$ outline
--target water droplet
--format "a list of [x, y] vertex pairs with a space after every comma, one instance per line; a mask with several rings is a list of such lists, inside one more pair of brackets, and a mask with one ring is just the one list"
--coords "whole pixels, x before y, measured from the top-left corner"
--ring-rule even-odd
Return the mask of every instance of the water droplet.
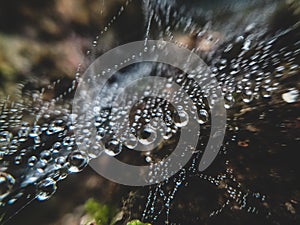
[[1, 200], [8, 195], [11, 191], [15, 183], [15, 181], [14, 177], [7, 173], [1, 172], [0, 173], [0, 200]]
[[145, 159], [145, 161], [149, 163], [152, 162], [152, 158], [150, 156], [146, 156]]
[[149, 145], [153, 143], [157, 138], [157, 134], [156, 130], [155, 130], [150, 126], [146, 126], [142, 132], [140, 133], [139, 138], [138, 137], [140, 143], [144, 145]]
[[29, 167], [33, 167], [37, 161], [38, 160], [36, 156], [31, 156], [28, 160], [28, 165]]
[[39, 159], [36, 164], [36, 168], [38, 168], [38, 170], [36, 170], [40, 173], [43, 173], [45, 168], [47, 167], [47, 161], [42, 159]]
[[132, 149], [133, 149], [137, 146], [138, 142], [138, 141], [135, 135], [131, 134], [128, 134], [128, 136], [125, 141], [125, 144], [127, 148]]
[[76, 173], [81, 171], [88, 163], [88, 159], [87, 155], [83, 152], [77, 151], [70, 153], [67, 158], [68, 166], [68, 171], [71, 173]]
[[189, 117], [186, 111], [180, 110], [177, 115], [179, 116], [177, 117], [176, 115], [174, 119], [174, 124], [178, 127], [183, 127], [187, 125], [189, 121]]
[[97, 158], [103, 151], [105, 149], [103, 144], [100, 142], [96, 142], [98, 143], [95, 143], [91, 146], [90, 147], [87, 153], [90, 158]]
[[235, 101], [234, 97], [233, 97], [232, 93], [229, 92], [225, 94], [224, 99], [224, 107], [227, 109], [229, 109], [234, 105]]
[[115, 156], [121, 153], [122, 149], [122, 145], [118, 140], [114, 139], [113, 139], [109, 141], [104, 151], [107, 155], [111, 156]]
[[266, 88], [261, 88], [260, 92], [261, 90], [261, 96], [264, 98], [270, 98], [272, 94], [272, 91], [270, 87], [264, 87]]
[[14, 162], [17, 166], [18, 165], [20, 164], [22, 160], [22, 156], [20, 155], [19, 155], [14, 158]]
[[49, 199], [55, 192], [57, 188], [56, 183], [52, 178], [45, 178], [47, 179], [43, 180], [37, 184], [37, 197], [36, 195], [37, 200], [42, 201]]
[[208, 112], [204, 109], [200, 109], [199, 111], [197, 120], [199, 124], [202, 124], [200, 125], [207, 123], [207, 122], [209, 118], [209, 116]]
[[19, 138], [26, 137], [28, 136], [29, 132], [29, 127], [25, 126], [23, 126], [19, 129], [18, 134]]
[[10, 132], [6, 131], [1, 131], [0, 134], [0, 148], [1, 148], [8, 145], [12, 137], [12, 134]]
[[47, 135], [50, 135], [55, 134], [61, 132], [65, 129], [64, 126], [64, 121], [60, 119], [53, 121], [49, 126], [48, 130], [46, 132]]
[[105, 136], [106, 132], [106, 130], [104, 128], [100, 127], [97, 129], [97, 139], [100, 140]]
[[60, 167], [64, 166], [64, 165], [66, 162], [66, 158], [62, 156], [58, 157], [55, 161], [58, 167]]
[[51, 152], [47, 150], [44, 151], [40, 153], [40, 158], [43, 160], [47, 161], [51, 160], [52, 156], [51, 157]]
[[282, 98], [285, 102], [289, 103], [293, 103], [297, 101], [299, 95], [299, 91], [294, 88], [291, 89], [287, 92], [283, 94], [282, 93]]
[[243, 90], [242, 94], [242, 98], [243, 102], [248, 103], [250, 103], [253, 99], [253, 92], [250, 90], [247, 89]]
[[10, 205], [15, 203], [17, 200], [17, 198], [11, 198], [7, 203]]

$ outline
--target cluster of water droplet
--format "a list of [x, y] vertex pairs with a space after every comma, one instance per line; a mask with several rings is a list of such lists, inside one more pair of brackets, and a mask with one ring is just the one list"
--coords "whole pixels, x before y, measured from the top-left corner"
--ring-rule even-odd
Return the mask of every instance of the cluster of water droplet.
[[[197, 48], [197, 40], [191, 49], [205, 56], [213, 74], [222, 88], [226, 109], [233, 109], [245, 104], [250, 106], [270, 102], [274, 98], [278, 98], [288, 103], [294, 103], [299, 101], [299, 83], [288, 82], [291, 80], [299, 80], [295, 77], [299, 74], [300, 43], [299, 38], [299, 23], [292, 24], [286, 28], [270, 32], [264, 27], [255, 28], [254, 20], [245, 22], [242, 30], [238, 29], [220, 42], [206, 52], [201, 46]], [[260, 193], [243, 189], [242, 185], [236, 181], [232, 169], [228, 168], [225, 173], [221, 173], [215, 177], [199, 173], [193, 174], [197, 169], [197, 165], [193, 162], [188, 169], [184, 168], [174, 177], [156, 186], [150, 188], [147, 202], [142, 216], [145, 221], [155, 222], [161, 214], [165, 211], [167, 224], [169, 222], [170, 204], [173, 200], [178, 189], [186, 183], [189, 176], [196, 176], [215, 185], [220, 189], [224, 189], [228, 198], [219, 209], [210, 213], [211, 217], [219, 214], [225, 207], [233, 209], [245, 210], [250, 213], [258, 214], [262, 213], [267, 218], [271, 216], [271, 212], [266, 209], [266, 196]], [[191, 48], [191, 39], [186, 38], [182, 44], [176, 38], [176, 29], [188, 36], [196, 36], [200, 39], [213, 32], [208, 29], [214, 28], [200, 27], [194, 18], [181, 14], [184, 10], [172, 8], [176, 3], [168, 4], [164, 1], [146, 1], [145, 6], [149, 12], [146, 19], [148, 23], [148, 30], [145, 37], [148, 38], [151, 25], [159, 27], [159, 36], [167, 37], [174, 42]], [[206, 123], [208, 116], [208, 110], [199, 109], [199, 124]], [[258, 204], [251, 205], [252, 199], [257, 199]], [[226, 144], [223, 145], [225, 155], [227, 153]], [[201, 99], [204, 93], [195, 96]], [[263, 21], [259, 25], [268, 26]], [[163, 166], [160, 171], [154, 173], [163, 173]], [[234, 24], [240, 21], [230, 21]], [[198, 152], [201, 148], [192, 150]], [[229, 179], [232, 184], [226, 184]], [[199, 11], [199, 17], [203, 16]], [[293, 37], [297, 35], [298, 39]]]
[[[39, 200], [49, 199], [56, 189], [56, 182], [66, 177], [68, 173], [80, 172], [87, 164], [88, 158], [85, 153], [76, 151], [77, 147], [74, 135], [72, 135], [73, 126], [68, 114], [70, 111], [56, 106], [54, 111], [50, 106], [48, 112], [41, 114], [38, 121], [35, 116], [27, 116], [32, 119], [29, 123], [24, 112], [22, 116], [22, 112], [27, 111], [30, 106], [17, 103], [8, 107], [3, 103], [5, 107], [2, 108], [0, 127], [0, 138], [1, 148], [0, 152], [1, 158], [1, 190], [3, 190], [1, 196], [1, 205], [10, 204], [14, 203], [16, 199], [21, 197], [24, 190], [30, 186], [36, 186], [36, 191], [30, 195]], [[15, 116], [20, 113], [20, 117]]]
[[[164, 144], [162, 143], [170, 139], [175, 135], [178, 134], [181, 128], [187, 126], [190, 118], [197, 119], [198, 123], [202, 125], [209, 121], [209, 113], [208, 105], [205, 104], [203, 94], [201, 90], [197, 90], [193, 88], [194, 83], [186, 79], [183, 75], [168, 78], [168, 83], [176, 82], [181, 84], [182, 90], [170, 92], [165, 91], [173, 86], [166, 84], [165, 90], [153, 90], [153, 87], [147, 86], [143, 94], [143, 98], [138, 99], [136, 93], [132, 93], [122, 96], [122, 104], [113, 107], [109, 109], [102, 109], [95, 118], [95, 123], [91, 125], [96, 127], [97, 132], [96, 137], [96, 141], [102, 141], [105, 152], [111, 156], [117, 156], [124, 148], [131, 149], [144, 149], [141, 151], [150, 151], [158, 145], [153, 146], [154, 143]], [[188, 97], [194, 101], [194, 106], [191, 110], [187, 103], [189, 99], [185, 99], [182, 91], [190, 92]], [[175, 107], [163, 98], [170, 98], [177, 102], [182, 102], [182, 104]], [[85, 129], [82, 126], [83, 133], [82, 137], [89, 137], [89, 133], [91, 129]], [[99, 106], [95, 106], [93, 110], [98, 110]], [[157, 98], [159, 92], [164, 92]], [[86, 122], [82, 125], [88, 127]], [[145, 158], [149, 160], [150, 156]], [[134, 108], [130, 107], [134, 104]]]
[[[81, 144], [80, 139], [76, 142], [74, 131], [75, 127], [74, 120], [78, 115], [71, 114], [71, 103], [69, 100], [62, 102], [63, 99], [73, 93], [76, 88], [80, 74], [81, 65], [79, 65], [75, 78], [70, 87], [50, 101], [44, 100], [43, 96], [45, 92], [53, 90], [60, 82], [60, 80], [55, 81], [39, 92], [20, 94], [19, 99], [13, 102], [8, 99], [0, 99], [0, 106], [0, 206], [3, 207], [14, 204], [18, 200], [22, 198], [27, 199], [36, 199], [41, 201], [46, 200], [52, 196], [56, 190], [56, 184], [58, 181], [66, 178], [68, 174], [80, 172], [87, 164], [91, 155], [87, 154], [88, 150], [83, 152], [78, 150], [78, 144]], [[93, 48], [96, 47], [98, 40], [111, 26], [118, 18], [129, 4], [132, 0], [127, 0], [102, 30], [93, 42]], [[98, 146], [85, 146], [91, 148], [94, 155]], [[86, 55], [90, 55], [91, 51], [89, 50]], [[96, 117], [95, 125], [99, 122]], [[97, 137], [100, 137], [100, 129]], [[116, 143], [110, 142], [113, 146]], [[19, 89], [22, 90], [22, 84]]]

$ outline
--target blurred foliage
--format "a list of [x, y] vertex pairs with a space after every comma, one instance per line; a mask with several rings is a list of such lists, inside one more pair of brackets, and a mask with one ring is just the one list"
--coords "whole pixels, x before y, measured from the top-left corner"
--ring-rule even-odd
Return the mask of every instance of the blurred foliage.
[[106, 204], [102, 204], [98, 202], [93, 199], [89, 199], [85, 204], [84, 208], [87, 213], [88, 214], [94, 219], [97, 225], [103, 225], [112, 224], [114, 216], [116, 213], [117, 212], [115, 208], [107, 205]]
[[[90, 199], [85, 203], [84, 207], [87, 214], [92, 218], [92, 222], [87, 223], [92, 225], [94, 221], [97, 225], [108, 225], [108, 224], [112, 225], [116, 224], [121, 220], [123, 216], [123, 212], [121, 211], [117, 212], [119, 211], [114, 207], [104, 204], [100, 203], [94, 199]], [[152, 225], [148, 223], [144, 223], [137, 219], [135, 219], [127, 223], [127, 225]]]
[[137, 220], [133, 220], [129, 222], [128, 221], [127, 225], [152, 225], [148, 223], [142, 223], [141, 221]]

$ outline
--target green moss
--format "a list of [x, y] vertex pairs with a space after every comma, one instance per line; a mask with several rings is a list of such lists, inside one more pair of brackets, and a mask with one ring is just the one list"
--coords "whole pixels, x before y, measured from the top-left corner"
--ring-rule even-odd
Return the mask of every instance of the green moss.
[[[118, 214], [117, 212], [118, 212], [115, 207], [112, 207], [105, 204], [100, 203], [93, 199], [89, 199], [85, 204], [84, 207], [87, 214], [93, 218], [97, 225], [112, 225], [121, 220], [123, 216], [123, 212], [121, 210]], [[143, 223], [139, 220], [133, 220], [129, 222], [128, 221], [127, 225], [152, 225], [148, 223]]]
[[129, 222], [128, 221], [127, 225], [152, 225], [148, 223], [142, 223], [141, 221], [137, 220], [133, 220]]
[[113, 207], [109, 207], [108, 205], [99, 203], [93, 199], [89, 199], [85, 204], [85, 210], [89, 215], [95, 219], [97, 225], [105, 225], [110, 224], [113, 217], [116, 213], [116, 209]]

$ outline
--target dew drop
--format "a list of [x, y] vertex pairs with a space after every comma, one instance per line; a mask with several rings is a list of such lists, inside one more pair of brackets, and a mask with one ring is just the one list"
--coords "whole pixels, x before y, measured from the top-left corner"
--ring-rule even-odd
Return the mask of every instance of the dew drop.
[[232, 108], [233, 104], [234, 106], [235, 100], [233, 96], [232, 93], [226, 93], [224, 97], [224, 106], [227, 110], [228, 109]]
[[15, 183], [15, 181], [14, 177], [7, 173], [1, 172], [0, 173], [0, 200], [1, 200], [8, 195], [11, 191]]
[[12, 134], [10, 132], [6, 131], [2, 131], [1, 133], [0, 131], [0, 148], [8, 145], [12, 137]]
[[33, 167], [37, 161], [38, 160], [36, 156], [31, 156], [28, 160], [28, 165], [29, 167]]
[[76, 173], [81, 171], [88, 163], [88, 158], [86, 154], [82, 152], [78, 151], [76, 151], [71, 153], [70, 153], [67, 158], [68, 166], [68, 171], [71, 173]]
[[150, 126], [146, 126], [142, 132], [140, 133], [139, 142], [144, 145], [149, 145], [153, 143], [157, 138], [157, 134], [156, 130], [155, 130]]
[[36, 195], [37, 200], [42, 201], [44, 201], [50, 198], [55, 192], [57, 188], [56, 183], [52, 178], [45, 178], [47, 179], [43, 180], [37, 184], [37, 197]]
[[253, 92], [250, 90], [244, 89], [246, 90], [243, 90], [242, 94], [242, 98], [243, 102], [248, 103], [250, 103], [253, 99]]
[[299, 91], [294, 88], [292, 89], [291, 89], [287, 92], [283, 94], [282, 93], [282, 98], [285, 102], [289, 103], [293, 103], [297, 101], [299, 95]]
[[189, 117], [186, 111], [180, 110], [178, 113], [178, 117], [180, 118], [175, 117], [174, 122], [174, 124], [178, 127], [183, 127], [187, 125], [189, 121]]
[[121, 153], [122, 149], [122, 145], [118, 140], [114, 139], [113, 139], [109, 141], [104, 151], [107, 155], [111, 156], [115, 156]]
[[125, 141], [125, 144], [127, 148], [132, 149], [133, 149], [137, 146], [138, 142], [137, 137], [136, 139], [135, 135], [131, 134], [129, 134]]
[[200, 109], [199, 111], [197, 120], [199, 124], [202, 124], [200, 125], [207, 123], [209, 116], [208, 112], [204, 109]]
[[43, 160], [48, 161], [52, 158], [51, 153], [50, 151], [46, 150], [40, 153], [40, 158]]
[[149, 163], [152, 162], [152, 158], [150, 156], [146, 156], [145, 159], [145, 161]]
[[19, 165], [20, 164], [22, 160], [22, 156], [20, 155], [19, 155], [15, 157], [14, 160], [15, 165]]
[[268, 88], [262, 88], [261, 91], [261, 96], [264, 98], [270, 98], [272, 94], [272, 91], [270, 87], [266, 87]]

